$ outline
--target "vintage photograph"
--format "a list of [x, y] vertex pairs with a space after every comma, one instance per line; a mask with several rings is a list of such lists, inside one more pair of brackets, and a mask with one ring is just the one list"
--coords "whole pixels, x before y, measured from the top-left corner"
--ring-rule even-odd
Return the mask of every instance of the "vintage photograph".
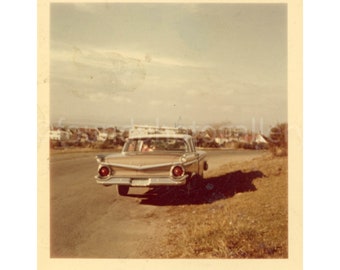
[[55, 259], [289, 259], [289, 230], [288, 153], [290, 123], [288, 115], [288, 3], [61, 3], [49, 3], [49, 212], [49, 257]]

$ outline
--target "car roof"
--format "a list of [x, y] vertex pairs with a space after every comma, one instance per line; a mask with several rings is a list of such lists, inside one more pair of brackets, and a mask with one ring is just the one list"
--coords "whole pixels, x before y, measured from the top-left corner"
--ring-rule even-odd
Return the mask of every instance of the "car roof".
[[187, 140], [191, 138], [191, 136], [186, 134], [146, 134], [142, 135], [133, 135], [128, 138], [131, 139], [135, 139], [152, 138], [176, 138], [183, 139]]

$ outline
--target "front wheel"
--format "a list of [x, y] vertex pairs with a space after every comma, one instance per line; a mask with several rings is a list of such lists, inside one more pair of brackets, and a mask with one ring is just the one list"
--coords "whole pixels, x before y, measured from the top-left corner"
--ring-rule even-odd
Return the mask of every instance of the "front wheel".
[[129, 186], [122, 185], [118, 185], [117, 188], [118, 194], [122, 196], [126, 196], [127, 195], [129, 190]]

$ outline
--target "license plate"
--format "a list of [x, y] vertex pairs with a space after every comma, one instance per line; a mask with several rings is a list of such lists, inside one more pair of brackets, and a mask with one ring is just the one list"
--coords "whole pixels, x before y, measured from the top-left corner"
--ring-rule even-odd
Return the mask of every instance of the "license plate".
[[132, 186], [148, 186], [149, 184], [149, 180], [147, 179], [133, 179], [131, 183]]

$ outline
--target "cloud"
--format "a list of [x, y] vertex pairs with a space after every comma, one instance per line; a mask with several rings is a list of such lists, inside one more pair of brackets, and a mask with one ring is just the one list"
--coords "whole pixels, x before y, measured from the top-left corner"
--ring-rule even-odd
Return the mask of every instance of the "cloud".
[[125, 93], [130, 93], [137, 90], [143, 86], [145, 80], [146, 72], [145, 68], [142, 62], [135, 58], [127, 57], [115, 52], [99, 51], [87, 49], [82, 49], [75, 47], [65, 47], [65, 46], [51, 52], [51, 78], [53, 85], [61, 89], [51, 89], [54, 91], [69, 91], [70, 94], [78, 98], [91, 100], [104, 99], [109, 99], [118, 102], [130, 103], [131, 99], [125, 97]]
[[162, 54], [158, 52], [145, 51], [141, 50], [135, 50], [123, 48], [116, 48], [115, 51], [118, 54], [127, 58], [134, 59], [144, 64], [159, 66], [168, 67], [196, 68], [210, 68], [212, 67], [210, 63], [196, 61], [185, 58], [172, 57], [166, 54]]
[[155, 57], [152, 62], [159, 65], [170, 66], [178, 67], [195, 68], [211, 68], [207, 64], [191, 61], [183, 59], [172, 58], [168, 57]]
[[108, 93], [102, 92], [88, 92], [81, 90], [73, 90], [75, 89], [71, 90], [72, 95], [73, 95], [79, 98], [88, 100], [89, 101], [95, 101], [106, 100], [106, 101], [110, 100], [117, 103], [123, 103], [128, 104], [132, 103], [132, 100], [129, 98], [124, 96], [114, 95]]

